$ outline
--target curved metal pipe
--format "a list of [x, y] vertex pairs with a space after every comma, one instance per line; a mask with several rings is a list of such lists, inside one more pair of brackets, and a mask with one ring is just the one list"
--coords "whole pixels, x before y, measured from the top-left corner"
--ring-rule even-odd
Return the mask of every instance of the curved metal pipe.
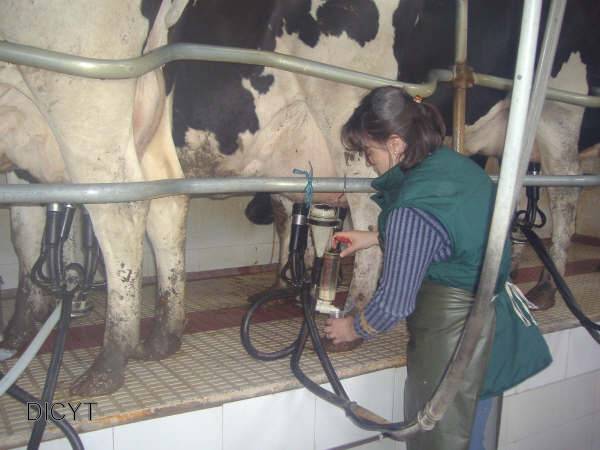
[[452, 73], [447, 70], [435, 70], [430, 73], [427, 83], [419, 84], [409, 83], [376, 76], [275, 52], [220, 46], [180, 43], [160, 47], [140, 57], [117, 60], [107, 60], [82, 57], [4, 41], [0, 41], [0, 59], [15, 64], [30, 66], [81, 77], [105, 79], [121, 79], [136, 78], [167, 63], [178, 60], [194, 60], [218, 62], [237, 63], [266, 66], [368, 89], [390, 85], [403, 88], [411, 95], [429, 96], [435, 91], [438, 81], [451, 81]]
[[[49, 203], [55, 201], [81, 204], [102, 203], [114, 203], [146, 200], [183, 194], [188, 195], [239, 194], [262, 192], [297, 193], [304, 192], [306, 185], [305, 179], [289, 177], [217, 177], [215, 178], [200, 178], [150, 181], [146, 182], [84, 184], [0, 185], [0, 204], [12, 203], [31, 204]], [[375, 192], [371, 186], [372, 178], [313, 178], [313, 191], [321, 193], [342, 193]], [[525, 176], [524, 185], [547, 186], [563, 186], [580, 187], [600, 185], [600, 175]], [[497, 182], [499, 176], [491, 176], [492, 181]]]
[[27, 348], [7, 373], [0, 378], [0, 397], [4, 394], [17, 380], [36, 356], [42, 346], [60, 319], [62, 303], [58, 303], [58, 304], [42, 326]]
[[479, 283], [473, 308], [465, 326], [459, 345], [443, 379], [431, 400], [425, 405], [420, 422], [428, 422], [432, 428], [440, 420], [461, 384], [465, 370], [471, 359], [485, 323], [490, 320], [493, 304], [490, 300], [493, 298], [505, 242], [514, 209], [512, 202], [514, 190], [519, 188], [516, 171], [521, 155], [521, 144], [525, 129], [525, 120], [530, 99], [531, 87], [542, 0], [531, 0], [524, 3], [515, 76], [515, 89], [512, 96], [508, 128], [503, 162], [490, 230]]
[[[591, 96], [553, 88], [547, 88], [546, 100], [551, 100], [591, 108], [600, 108], [600, 95]], [[513, 85], [512, 81], [507, 79], [485, 74], [473, 73], [475, 85], [509, 91], [512, 89]], [[594, 88], [589, 89], [596, 94], [600, 93], [600, 88]]]
[[[15, 64], [25, 65], [87, 78], [118, 79], [136, 78], [169, 62], [184, 59], [261, 65], [344, 83], [368, 89], [384, 85], [403, 87], [412, 95], [430, 96], [435, 90], [438, 82], [452, 82], [454, 77], [451, 71], [443, 69], [431, 70], [428, 75], [428, 82], [423, 84], [406, 83], [295, 57], [274, 52], [194, 44], [173, 44], [159, 48], [143, 56], [121, 60], [106, 60], [80, 57], [0, 40], [0, 60]], [[600, 95], [589, 96], [551, 88], [547, 93], [547, 99], [593, 108], [600, 107]], [[510, 91], [513, 85], [511, 80], [480, 73], [473, 73], [475, 85]], [[591, 92], [598, 94], [600, 88], [592, 87]]]

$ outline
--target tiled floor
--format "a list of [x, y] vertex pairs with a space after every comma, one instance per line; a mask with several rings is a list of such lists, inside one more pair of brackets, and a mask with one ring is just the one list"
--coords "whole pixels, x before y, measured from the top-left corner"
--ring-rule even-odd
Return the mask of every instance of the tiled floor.
[[[167, 360], [160, 362], [131, 361], [127, 368], [125, 385], [115, 394], [88, 399], [70, 399], [67, 389], [71, 381], [88, 367], [98, 352], [103, 329], [104, 299], [98, 293], [94, 313], [73, 322], [55, 400], [96, 402], [93, 421], [81, 421], [76, 425], [80, 432], [140, 420], [144, 418], [194, 410], [261, 395], [288, 390], [300, 386], [291, 374], [288, 359], [268, 363], [255, 361], [246, 354], [240, 343], [239, 323], [247, 305], [246, 296], [270, 287], [275, 275], [269, 272], [199, 280], [188, 283], [187, 298], [188, 323], [181, 350]], [[340, 376], [347, 377], [404, 364], [405, 329], [403, 325], [350, 353], [333, 355], [333, 362]], [[586, 312], [596, 319], [600, 319], [600, 302], [597, 295], [600, 290], [600, 246], [575, 243], [569, 255], [568, 283]], [[300, 311], [293, 304], [285, 307], [285, 314], [266, 315], [263, 322], [253, 326], [253, 339], [267, 351], [295, 338], [300, 322]], [[30, 433], [25, 407], [5, 395], [0, 400], [0, 447], [23, 445]], [[40, 394], [50, 356], [51, 345], [47, 345], [19, 381], [19, 385], [35, 395]], [[559, 299], [556, 308], [535, 314], [545, 332], [574, 327], [577, 323]], [[539, 263], [532, 251], [526, 250], [519, 275], [519, 285], [526, 290], [534, 284]], [[318, 382], [325, 381], [315, 356], [307, 350], [303, 359], [304, 370]], [[148, 285], [144, 290], [143, 315], [147, 322], [152, 313], [154, 288]], [[13, 300], [1, 301], [5, 317], [11, 317]], [[5, 372], [15, 363], [13, 359], [0, 364], [0, 369]], [[55, 428], [49, 427], [46, 437], [60, 435]], [[350, 266], [346, 266], [344, 279], [348, 282]]]

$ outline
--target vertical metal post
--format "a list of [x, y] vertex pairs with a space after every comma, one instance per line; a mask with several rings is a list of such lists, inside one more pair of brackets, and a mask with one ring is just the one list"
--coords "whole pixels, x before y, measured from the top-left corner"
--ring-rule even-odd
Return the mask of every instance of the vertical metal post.
[[454, 88], [453, 107], [453, 148], [460, 153], [464, 153], [466, 102], [466, 93], [468, 86], [468, 69], [466, 65], [467, 55], [468, 13], [468, 0], [457, 0], [456, 7], [455, 36], [455, 54], [454, 79], [453, 84]]
[[424, 421], [427, 426], [433, 426], [443, 415], [448, 405], [455, 397], [458, 387], [463, 379], [465, 369], [471, 360], [485, 323], [489, 321], [493, 306], [491, 300], [494, 295], [502, 255], [514, 209], [514, 190], [521, 188], [517, 184], [517, 170], [520, 162], [521, 152], [532, 82], [536, 48], [539, 26], [542, 0], [527, 0], [524, 4], [511, 107], [503, 162], [500, 173], [498, 189], [487, 246], [475, 303], [468, 319], [458, 348], [442, 382], [431, 399], [422, 412], [419, 422]]
[[527, 120], [527, 124], [523, 141], [523, 152], [517, 174], [517, 182], [519, 189], [515, 190], [514, 205], [518, 200], [519, 192], [525, 175], [527, 166], [531, 156], [533, 145], [535, 139], [538, 126], [546, 96], [549, 79], [559, 39], [560, 31], [566, 7], [566, 0], [552, 0], [548, 16], [533, 86]]
[[[495, 204], [482, 271], [474, 308], [491, 308], [490, 299], [493, 297], [504, 247], [514, 211], [516, 194], [521, 188], [522, 176], [518, 173], [522, 157], [529, 157], [523, 154], [523, 145], [529, 106], [540, 18], [542, 0], [529, 0], [523, 3], [523, 12], [519, 44], [506, 138]], [[533, 100], [543, 102], [543, 95]]]

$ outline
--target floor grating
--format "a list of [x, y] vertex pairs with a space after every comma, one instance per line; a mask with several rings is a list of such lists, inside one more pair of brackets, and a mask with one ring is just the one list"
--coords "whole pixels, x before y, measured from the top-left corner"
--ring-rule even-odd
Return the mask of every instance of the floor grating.
[[[78, 431], [87, 431], [149, 418], [194, 410], [252, 397], [295, 388], [300, 385], [291, 374], [288, 359], [271, 362], [256, 361], [247, 355], [239, 340], [239, 320], [247, 305], [246, 296], [268, 288], [274, 280], [274, 273], [268, 272], [188, 282], [186, 307], [189, 320], [180, 351], [164, 361], [131, 361], [126, 369], [126, 384], [115, 394], [87, 399], [77, 399], [69, 396], [67, 389], [72, 380], [85, 371], [99, 352], [99, 346], [90, 344], [93, 340], [83, 338], [86, 333], [102, 333], [105, 299], [97, 292], [95, 310], [89, 316], [75, 320], [72, 327], [79, 331], [65, 354], [55, 399], [59, 401], [95, 401], [93, 421], [81, 418], [76, 424]], [[347, 377], [405, 364], [404, 347], [408, 337], [403, 323], [391, 331], [349, 353], [332, 355], [332, 360], [340, 376]], [[569, 261], [572, 265], [567, 281], [584, 310], [595, 320], [600, 320], [600, 271], [600, 250], [597, 246], [575, 243], [569, 254]], [[25, 445], [31, 429], [25, 407], [5, 394], [0, 399], [0, 448]], [[282, 319], [268, 318], [252, 327], [252, 338], [262, 349], [267, 350], [295, 340], [300, 322], [299, 313], [292, 305], [289, 314]], [[555, 308], [535, 314], [544, 333], [577, 326], [577, 322], [559, 299]], [[47, 347], [31, 364], [19, 381], [20, 386], [35, 395], [40, 395], [50, 357]], [[526, 249], [521, 267], [519, 286], [525, 291], [535, 284], [535, 273], [528, 269], [537, 268], [540, 263], [530, 249]], [[307, 350], [302, 362], [303, 369], [318, 382], [326, 382], [314, 353]], [[143, 314], [147, 321], [152, 313], [154, 286], [145, 286]], [[0, 302], [5, 318], [12, 314], [14, 300], [6, 299]], [[60, 437], [60, 432], [50, 424], [46, 432], [45, 439]], [[0, 363], [0, 368], [4, 373], [14, 364], [15, 358]], [[349, 281], [351, 266], [345, 265], [344, 280]], [[202, 316], [210, 317], [203, 322]]]

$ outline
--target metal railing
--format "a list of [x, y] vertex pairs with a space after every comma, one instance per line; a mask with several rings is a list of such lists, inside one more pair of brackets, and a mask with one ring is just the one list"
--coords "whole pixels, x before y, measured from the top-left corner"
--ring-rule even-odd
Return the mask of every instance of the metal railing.
[[[37, 204], [54, 202], [79, 203], [114, 203], [146, 200], [182, 194], [201, 196], [221, 194], [239, 194], [260, 192], [279, 193], [302, 193], [306, 187], [306, 179], [298, 177], [219, 177], [160, 180], [159, 181], [88, 184], [10, 184], [0, 186], [0, 203]], [[313, 178], [312, 183], [314, 192], [323, 193], [364, 193], [375, 192], [371, 186], [372, 178]], [[549, 176], [537, 175], [535, 176], [525, 176], [523, 185], [550, 186], [600, 186], [600, 175], [577, 175]], [[498, 176], [490, 176], [494, 182], [498, 182]]]
[[[447, 69], [430, 70], [427, 83], [416, 84], [390, 79], [275, 52], [222, 46], [182, 43], [172, 44], [158, 48], [140, 57], [117, 60], [108, 60], [88, 58], [46, 50], [6, 41], [0, 41], [0, 60], [11, 63], [39, 68], [81, 77], [104, 79], [122, 79], [135, 78], [171, 62], [183, 60], [237, 63], [266, 66], [368, 89], [389, 85], [404, 88], [409, 94], [427, 97], [433, 94], [439, 82], [452, 82], [456, 74]], [[548, 88], [547, 99], [589, 107], [600, 107], [600, 96], [589, 96]], [[510, 90], [514, 84], [511, 80], [474, 72], [474, 84], [504, 90]]]

